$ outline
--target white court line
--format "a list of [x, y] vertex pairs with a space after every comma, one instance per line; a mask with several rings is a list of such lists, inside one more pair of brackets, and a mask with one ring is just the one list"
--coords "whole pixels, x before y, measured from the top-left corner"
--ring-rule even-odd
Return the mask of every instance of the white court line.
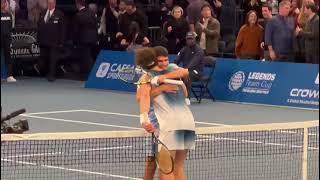
[[23, 115], [37, 115], [48, 114], [61, 113], [76, 112], [82, 112], [86, 110], [66, 110], [64, 111], [51, 111], [45, 112], [31, 113], [26, 113]]
[[[51, 153], [44, 153], [30, 154], [20, 155], [12, 156], [8, 156], [4, 158], [11, 158], [28, 157], [45, 156], [53, 156], [63, 154], [63, 152], [55, 152]], [[76, 150], [79, 152], [87, 152], [94, 151], [109, 150], [126, 149], [132, 148], [132, 146], [120, 146], [116, 147], [101, 148], [89, 149], [84, 149]]]
[[[238, 141], [246, 143], [259, 144], [261, 144], [273, 146], [284, 146], [296, 148], [303, 148], [303, 146], [293, 145], [282, 144], [276, 143], [272, 143], [270, 142], [264, 143], [260, 141], [243, 140], [241, 140], [233, 138], [214, 137], [212, 138], [206, 138], [194, 140], [197, 142], [215, 141], [217, 140], [218, 141], [222, 140], [229, 141]], [[317, 147], [308, 147], [309, 150], [319, 150], [319, 148]]]
[[[122, 113], [108, 112], [104, 111], [88, 110], [82, 109], [84, 110], [74, 110], [56, 111], [41, 112], [35, 113], [27, 113], [22, 115], [36, 115], [51, 114], [60, 113], [77, 112], [87, 112], [103, 114], [114, 115], [120, 116], [133, 117], [139, 118], [139, 115], [131, 114]], [[213, 123], [207, 122], [195, 121], [195, 123], [200, 124], [208, 125], [219, 126], [233, 126], [231, 125], [224, 124], [218, 123]]]
[[[95, 113], [105, 114], [114, 115], [124, 116], [135, 117], [139, 118], [139, 115], [129, 114], [118, 113], [108, 112], [103, 111], [87, 110], [83, 110], [83, 111]], [[216, 123], [211, 123], [207, 122], [195, 121], [195, 123], [200, 124], [210, 125], [219, 126], [233, 126], [231, 125]]]
[[[100, 111], [83, 109], [81, 110], [74, 110], [56, 111], [51, 111], [45, 112], [31, 113], [23, 114], [20, 116], [24, 116], [28, 117], [29, 115], [33, 115], [50, 114], [59, 113], [76, 112], [88, 112], [104, 114], [113, 115], [130, 117], [134, 117], [139, 118], [139, 116], [138, 115], [122, 113], [108, 112], [104, 111]], [[216, 123], [211, 123], [207, 122], [195, 121], [195, 123], [199, 124], [208, 125], [219, 126], [223, 126], [230, 127], [234, 125], [231, 125]], [[280, 133], [297, 134], [297, 132], [291, 131], [289, 131], [279, 130]], [[309, 133], [310, 136], [317, 136], [317, 134]], [[96, 123], [93, 125], [97, 125], [100, 123]], [[85, 122], [83, 121], [78, 121], [81, 122]], [[139, 130], [142, 128], [138, 128]], [[41, 116], [36, 116], [39, 117]], [[86, 122], [89, 123], [91, 122]]]
[[[83, 170], [70, 168], [55, 166], [45, 165], [41, 165], [42, 167], [54, 169], [58, 169], [67, 171], [78, 172], [86, 174], [91, 174], [105, 176], [110, 177], [114, 177], [122, 179], [139, 180], [143, 180], [139, 178], [136, 178], [125, 176], [111, 174], [96, 172]], [[38, 165], [35, 163], [26, 162], [22, 161], [17, 161], [6, 159], [1, 159], [1, 161], [14, 162], [20, 164], [24, 164], [36, 166]]]
[[43, 119], [55, 121], [69, 122], [74, 123], [82, 124], [93, 125], [109, 127], [114, 127], [128, 129], [141, 130], [142, 128], [131, 127], [127, 126], [123, 126], [107, 124], [98, 123], [82, 121], [72, 120], [67, 119], [53, 118], [48, 117], [36, 116], [23, 114], [20, 116], [35, 118], [39, 119]]
[[123, 149], [132, 148], [132, 146], [123, 146], [119, 147], [115, 147], [105, 148], [91, 149], [77, 150], [80, 152], [86, 152], [95, 151], [108, 150]]

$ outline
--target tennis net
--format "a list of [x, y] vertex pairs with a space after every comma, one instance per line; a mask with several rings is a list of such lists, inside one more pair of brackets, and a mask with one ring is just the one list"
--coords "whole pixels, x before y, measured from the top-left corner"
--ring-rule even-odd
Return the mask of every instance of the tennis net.
[[[188, 180], [262, 180], [319, 180], [319, 121], [309, 121], [307, 122], [233, 126], [227, 127], [210, 127], [197, 129], [196, 149], [191, 151], [186, 162], [185, 172]], [[105, 179], [143, 179], [146, 157], [152, 155], [151, 148], [151, 138], [142, 131], [107, 131], [105, 132], [58, 133], [25, 134], [21, 135], [1, 135], [1, 179], [29, 179], [80, 180]]]

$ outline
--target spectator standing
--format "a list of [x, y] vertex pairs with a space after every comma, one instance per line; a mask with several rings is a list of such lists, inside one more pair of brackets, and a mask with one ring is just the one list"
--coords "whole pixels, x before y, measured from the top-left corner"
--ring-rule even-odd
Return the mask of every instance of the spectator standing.
[[279, 14], [274, 17], [267, 23], [265, 35], [265, 43], [268, 47], [270, 59], [274, 61], [278, 60], [279, 61], [292, 61], [293, 57], [293, 44], [295, 27], [293, 26], [295, 25], [294, 20], [292, 17], [288, 17], [289, 12], [290, 10], [291, 4], [288, 0], [283, 0], [279, 5]]
[[56, 0], [47, 0], [48, 9], [41, 12], [39, 21], [38, 26], [38, 39], [40, 46], [40, 54], [41, 58], [39, 59], [38, 63], [40, 70], [44, 73], [48, 72], [46, 76], [47, 80], [51, 82], [55, 80], [56, 63], [57, 63], [61, 48], [63, 46], [65, 38], [64, 15], [60, 10], [56, 9]]
[[148, 30], [147, 31], [148, 24], [147, 17], [143, 12], [138, 9], [137, 8], [135, 4], [132, 0], [127, 0], [125, 1], [126, 7], [126, 11], [122, 16], [120, 19], [119, 24], [119, 28], [115, 38], [117, 38], [121, 40], [123, 39], [122, 36], [128, 36], [128, 28], [133, 21], [137, 22], [142, 33], [147, 34]]
[[12, 61], [10, 53], [10, 46], [12, 38], [11, 39], [12, 25], [12, 16], [10, 12], [9, 11], [8, 3], [7, 0], [1, 0], [1, 53], [3, 53], [4, 57], [4, 62], [7, 67], [7, 82], [16, 82], [16, 80], [13, 76], [13, 68]]
[[260, 46], [262, 42], [263, 38], [263, 29], [258, 23], [258, 17], [256, 12], [254, 11], [249, 11], [247, 15], [246, 16], [246, 24], [242, 26], [238, 34], [238, 36], [236, 42], [235, 54], [238, 59], [253, 59], [258, 60], [262, 58], [263, 56], [263, 50]]
[[[236, 2], [233, 0], [226, 0], [220, 1], [216, 0], [217, 4], [219, 2], [221, 2], [220, 12], [219, 19], [218, 19], [220, 23], [220, 31], [221, 41], [225, 44], [222, 50], [224, 54], [225, 53], [234, 54], [236, 36], [235, 35], [238, 30], [240, 30], [236, 27], [238, 26], [236, 22], [241, 22], [242, 23], [241, 17], [237, 17], [236, 14]], [[240, 19], [238, 20], [240, 21], [236, 21], [236, 18]]]
[[217, 3], [221, 1], [216, 0], [216, 3], [221, 4], [220, 7], [220, 14], [218, 17], [218, 19], [220, 23], [221, 28], [221, 32], [220, 32], [222, 37], [228, 36], [230, 35], [234, 36], [234, 35], [236, 31], [236, 24], [235, 20], [236, 15], [235, 13], [236, 5], [234, 0], [224, 0], [220, 3]]
[[173, 16], [164, 26], [164, 34], [167, 39], [167, 47], [170, 54], [175, 54], [179, 52], [183, 47], [185, 44], [185, 38], [188, 31], [189, 26], [187, 21], [186, 20], [183, 16], [183, 9], [179, 6], [175, 6], [172, 11], [171, 14]]
[[266, 25], [268, 22], [269, 21], [270, 21], [273, 16], [272, 15], [272, 6], [268, 4], [263, 4], [261, 9], [263, 18], [259, 20], [259, 24], [265, 29]]
[[198, 22], [201, 16], [201, 7], [203, 7], [205, 5], [210, 4], [206, 1], [202, 0], [188, 0], [189, 4], [187, 8], [187, 19], [190, 27], [190, 31], [195, 32], [195, 26], [196, 22]]
[[300, 13], [300, 10], [299, 9], [301, 8], [299, 4], [298, 0], [292, 0], [291, 3], [291, 8], [289, 14], [289, 16], [293, 17], [297, 22], [297, 19]]
[[85, 7], [85, 0], [76, 0], [76, 4], [78, 11], [79, 12], [75, 15], [74, 22], [73, 32], [74, 38], [74, 44], [75, 44], [78, 57], [80, 65], [80, 73], [84, 73], [85, 79], [88, 74], [91, 68], [92, 64], [93, 61], [91, 56], [92, 48], [93, 47], [97, 45], [98, 37], [98, 22], [94, 12]]
[[297, 26], [296, 31], [296, 35], [300, 36], [304, 39], [305, 43], [306, 61], [308, 63], [319, 64], [319, 17], [317, 14], [318, 10], [317, 6], [313, 3], [307, 3], [304, 8], [304, 11], [308, 17], [308, 20], [304, 29], [303, 30]]
[[204, 50], [206, 55], [213, 55], [218, 53], [218, 41], [220, 37], [220, 24], [218, 20], [212, 16], [212, 10], [210, 6], [211, 5], [204, 5], [201, 9], [201, 16], [200, 20], [196, 23], [195, 30], [195, 31], [197, 35], [197, 42], [202, 49]]
[[161, 10], [161, 15], [160, 20], [161, 18], [161, 23], [163, 24], [172, 18], [172, 12], [175, 5], [175, 4], [174, 0], [165, 0], [165, 2], [162, 6], [160, 12]]
[[108, 0], [108, 4], [103, 8], [103, 12], [101, 18], [101, 22], [100, 27], [99, 29], [101, 34], [103, 34], [104, 38], [102, 38], [106, 40], [106, 45], [108, 48], [109, 49], [115, 50], [114, 44], [116, 44], [116, 34], [118, 30], [118, 18], [120, 15], [118, 7], [117, 0]]
[[40, 14], [42, 11], [47, 9], [47, 0], [27, 0], [28, 17], [28, 20], [33, 24], [31, 25], [36, 26], [38, 24], [40, 16]]
[[[259, 23], [265, 31], [266, 27], [266, 24], [271, 20], [273, 16], [272, 15], [272, 6], [269, 4], [263, 4], [262, 7], [262, 13], [263, 19], [260, 19]], [[264, 50], [264, 59], [263, 57], [264, 61], [266, 59], [270, 59], [269, 55], [268, 48], [265, 44], [265, 34], [263, 37], [263, 42], [261, 44], [261, 48], [265, 49]]]
[[308, 16], [305, 12], [304, 14], [304, 6], [308, 3], [314, 3], [314, 0], [303, 0], [302, 4], [302, 8], [301, 12], [298, 17], [297, 22], [299, 27], [303, 29], [305, 27], [306, 23], [308, 20]]

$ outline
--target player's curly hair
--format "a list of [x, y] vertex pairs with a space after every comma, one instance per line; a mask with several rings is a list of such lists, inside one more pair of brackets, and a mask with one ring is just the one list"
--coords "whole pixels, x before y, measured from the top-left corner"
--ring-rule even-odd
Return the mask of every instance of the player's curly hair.
[[155, 52], [153, 48], [149, 48], [148, 47], [144, 48], [141, 48], [136, 50], [135, 57], [136, 65], [140, 66], [141, 68], [145, 70], [149, 70], [156, 66], [157, 65], [156, 60], [157, 57]]

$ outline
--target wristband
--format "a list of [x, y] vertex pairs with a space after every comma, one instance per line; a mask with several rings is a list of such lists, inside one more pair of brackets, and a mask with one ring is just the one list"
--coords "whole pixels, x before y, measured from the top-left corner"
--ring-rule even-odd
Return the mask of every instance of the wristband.
[[141, 113], [140, 116], [140, 122], [141, 124], [145, 123], [149, 123], [150, 121], [148, 115], [148, 113]]
[[158, 80], [159, 78], [159, 76], [155, 76], [155, 77], [151, 79], [151, 83], [152, 85], [159, 86]]

